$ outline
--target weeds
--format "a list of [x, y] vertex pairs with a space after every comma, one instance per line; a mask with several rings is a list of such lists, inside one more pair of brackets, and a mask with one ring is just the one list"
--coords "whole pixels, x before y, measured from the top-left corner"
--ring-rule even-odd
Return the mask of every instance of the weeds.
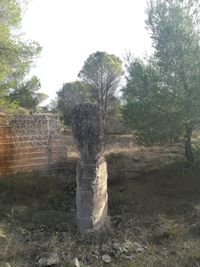
[[[69, 157], [67, 172], [58, 174], [32, 173], [20, 175], [13, 175], [0, 179], [0, 258], [4, 263], [9, 262], [12, 267], [34, 267], [37, 257], [42, 253], [56, 251], [61, 259], [62, 267], [73, 267], [73, 258], [78, 257], [82, 265], [89, 267], [103, 267], [102, 254], [109, 254], [112, 259], [109, 267], [186, 267], [199, 266], [200, 262], [199, 248], [200, 244], [199, 233], [190, 231], [192, 225], [198, 223], [200, 214], [200, 181], [199, 177], [200, 165], [197, 161], [191, 168], [185, 168], [181, 155], [182, 151], [169, 147], [142, 148], [130, 145], [130, 137], [119, 137], [117, 148], [114, 143], [106, 153], [109, 176], [109, 204], [110, 226], [100, 233], [80, 237], [76, 227], [75, 184], [75, 169], [77, 158], [73, 156], [76, 151], [72, 143], [70, 148], [72, 157]], [[136, 249], [131, 250], [132, 259], [126, 259], [116, 254], [112, 244], [120, 246], [127, 241], [131, 243], [138, 242], [142, 248], [140, 252]], [[160, 237], [157, 236], [156, 227], [160, 227]], [[105, 252], [102, 248], [106, 248]]]

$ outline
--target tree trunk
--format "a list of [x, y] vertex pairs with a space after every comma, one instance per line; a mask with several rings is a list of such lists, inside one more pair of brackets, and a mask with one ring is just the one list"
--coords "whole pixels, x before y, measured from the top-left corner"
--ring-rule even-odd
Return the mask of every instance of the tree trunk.
[[186, 123], [185, 130], [185, 156], [188, 162], [193, 163], [194, 159], [193, 155], [192, 146], [191, 140], [192, 134], [192, 130], [193, 130], [191, 126], [187, 124]]

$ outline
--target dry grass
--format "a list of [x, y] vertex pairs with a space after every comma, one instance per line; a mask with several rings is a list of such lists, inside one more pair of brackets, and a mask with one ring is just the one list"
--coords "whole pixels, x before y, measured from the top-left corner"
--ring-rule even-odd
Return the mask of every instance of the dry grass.
[[[3, 267], [3, 263], [8, 262], [13, 267], [34, 267], [38, 256], [49, 251], [57, 251], [60, 257], [62, 267], [70, 267], [73, 258], [77, 256], [84, 266], [97, 267], [103, 266], [101, 258], [105, 251], [101, 248], [106, 245], [113, 261], [107, 266], [126, 267], [185, 267], [200, 266], [200, 255], [199, 251], [200, 243], [200, 168], [198, 162], [189, 169], [184, 166], [182, 155], [182, 150], [180, 146], [166, 146], [149, 148], [139, 147], [134, 144], [131, 136], [109, 136], [106, 154], [108, 164], [109, 180], [109, 212], [111, 220], [111, 226], [97, 235], [93, 235], [81, 237], [77, 232], [76, 223], [75, 196], [75, 167], [78, 156], [71, 137], [66, 137], [69, 158], [67, 172], [58, 174], [43, 174], [35, 173], [23, 175], [18, 175], [1, 178], [0, 183], [0, 267]], [[130, 260], [124, 257], [113, 254], [113, 243], [121, 244], [126, 241], [140, 243], [144, 249], [140, 254], [131, 249], [135, 259]]]

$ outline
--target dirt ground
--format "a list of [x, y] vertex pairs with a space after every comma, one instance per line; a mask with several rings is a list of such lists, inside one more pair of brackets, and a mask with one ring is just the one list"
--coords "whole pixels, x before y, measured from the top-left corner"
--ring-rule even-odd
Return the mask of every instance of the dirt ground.
[[[135, 145], [132, 136], [108, 136], [107, 141], [107, 147], [105, 155], [108, 163], [109, 185], [109, 223], [102, 232], [94, 235], [80, 236], [77, 231], [76, 224], [75, 189], [75, 170], [78, 154], [70, 136], [66, 136], [66, 141], [68, 149], [68, 162], [66, 171], [58, 174], [34, 173], [7, 176], [0, 179], [0, 267], [8, 266], [17, 267], [29, 267], [38, 266], [38, 260], [47, 254], [53, 252], [58, 254], [60, 263], [56, 266], [68, 267], [73, 266], [73, 259], [77, 257], [82, 266], [93, 267], [103, 266], [118, 267], [160, 267], [164, 266], [173, 267], [195, 267], [200, 266], [200, 161], [196, 160], [192, 167], [187, 167], [184, 161], [183, 152], [181, 145], [169, 145], [146, 148]], [[105, 256], [109, 259], [109, 263], [105, 263]]]

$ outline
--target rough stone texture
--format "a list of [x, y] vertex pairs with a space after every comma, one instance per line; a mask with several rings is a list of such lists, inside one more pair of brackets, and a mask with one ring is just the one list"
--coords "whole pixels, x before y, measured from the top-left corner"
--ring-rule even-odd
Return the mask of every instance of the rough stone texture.
[[100, 112], [97, 106], [89, 103], [85, 103], [77, 106], [74, 108], [72, 121], [73, 121], [72, 129], [74, 138], [77, 146], [80, 152], [81, 160], [85, 162], [93, 162], [97, 161], [99, 157], [101, 157], [104, 148], [103, 135], [103, 123], [101, 117]]
[[58, 116], [46, 115], [10, 115], [0, 114], [0, 175], [4, 175], [8, 173], [13, 173], [37, 170], [56, 169], [64, 168], [66, 165], [66, 150], [60, 128], [60, 122]]
[[98, 230], [104, 223], [105, 219], [107, 215], [107, 203], [108, 199], [107, 192], [107, 165], [104, 159], [100, 159], [101, 162], [97, 162], [96, 164], [86, 164], [79, 161], [77, 168], [77, 192], [76, 197], [77, 209], [77, 213], [78, 225], [82, 233], [88, 230]]
[[108, 201], [107, 188], [107, 163], [102, 155], [104, 147], [103, 142], [103, 130], [101, 116], [98, 108], [95, 104], [85, 103], [87, 104], [82, 104], [76, 107], [73, 112], [73, 135], [80, 153], [80, 159], [77, 165], [76, 175], [77, 189], [76, 195], [77, 213], [77, 217], [79, 230], [83, 233], [97, 230], [104, 224], [107, 217], [107, 205]]
[[74, 258], [73, 263], [73, 267], [81, 267], [80, 263], [78, 259], [79, 258]]
[[59, 262], [59, 257], [57, 253], [55, 252], [51, 252], [53, 253], [47, 253], [49, 254], [45, 255], [38, 260], [37, 264], [39, 267], [54, 266], [58, 264]]

